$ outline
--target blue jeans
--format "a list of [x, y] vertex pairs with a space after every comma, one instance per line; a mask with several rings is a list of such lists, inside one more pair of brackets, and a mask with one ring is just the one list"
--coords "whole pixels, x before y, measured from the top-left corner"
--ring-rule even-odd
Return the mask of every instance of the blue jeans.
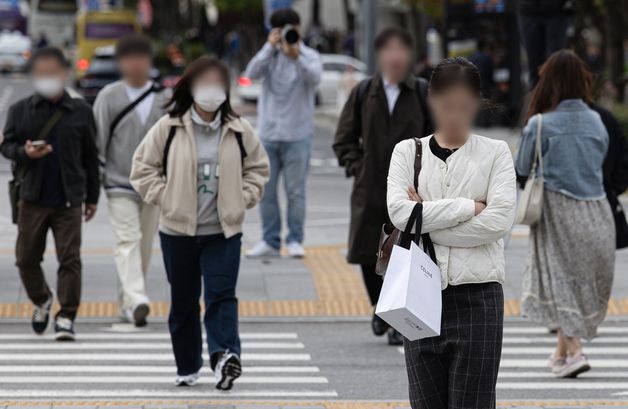
[[223, 234], [204, 236], [174, 236], [160, 232], [161, 245], [166, 272], [171, 288], [171, 305], [168, 322], [178, 375], [187, 375], [197, 372], [202, 366], [202, 337], [199, 300], [202, 287], [204, 291], [205, 314], [203, 320], [205, 326], [209, 353], [211, 358], [228, 349], [239, 356], [241, 351], [238, 324], [238, 310], [235, 292], [240, 263], [241, 233], [226, 240]]
[[277, 249], [281, 248], [281, 216], [278, 197], [278, 186], [279, 176], [283, 175], [284, 188], [287, 196], [287, 214], [288, 234], [286, 238], [287, 243], [295, 242], [302, 243], [304, 236], [304, 226], [306, 210], [306, 178], [309, 167], [311, 139], [307, 138], [302, 140], [291, 142], [280, 142], [262, 141], [269, 158], [271, 171], [270, 179], [265, 188], [265, 192], [260, 204], [263, 233], [263, 240], [269, 245]]

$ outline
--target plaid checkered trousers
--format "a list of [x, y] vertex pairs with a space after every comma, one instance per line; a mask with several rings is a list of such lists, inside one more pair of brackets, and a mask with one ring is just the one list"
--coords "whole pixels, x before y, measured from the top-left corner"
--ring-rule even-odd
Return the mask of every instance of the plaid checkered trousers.
[[440, 336], [413, 341], [405, 340], [404, 346], [409, 383], [409, 393], [410, 401], [412, 409], [492, 409], [496, 407], [496, 395], [495, 391], [502, 346], [504, 303], [502, 285], [495, 282], [450, 286], [442, 292], [443, 309]]

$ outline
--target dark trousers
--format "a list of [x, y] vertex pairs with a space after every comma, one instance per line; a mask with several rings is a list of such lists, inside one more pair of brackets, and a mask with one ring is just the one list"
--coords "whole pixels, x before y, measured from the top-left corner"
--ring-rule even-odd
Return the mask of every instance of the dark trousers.
[[363, 278], [367, 291], [371, 303], [374, 307], [377, 304], [383, 283], [383, 278], [375, 273], [375, 264], [362, 264], [361, 267]]
[[18, 228], [18, 234], [16, 246], [16, 264], [19, 270], [22, 283], [30, 300], [36, 305], [40, 305], [47, 301], [50, 296], [51, 291], [46, 281], [41, 265], [46, 247], [46, 237], [49, 229], [53, 232], [57, 257], [59, 264], [57, 275], [57, 295], [60, 306], [59, 316], [74, 319], [79, 306], [81, 294], [81, 272], [82, 268], [80, 255], [81, 239], [81, 223], [82, 211], [81, 207], [65, 208], [56, 208], [44, 207], [23, 201], [19, 203]]
[[240, 262], [241, 242], [241, 234], [226, 239], [222, 234], [206, 236], [176, 236], [160, 233], [162, 252], [167, 275], [171, 288], [171, 306], [168, 321], [178, 375], [188, 375], [196, 372], [202, 367], [202, 337], [199, 298], [204, 287], [205, 314], [203, 320], [206, 331], [208, 348], [210, 356], [228, 350], [239, 356], [241, 351], [238, 324], [237, 300], [235, 293]]
[[496, 396], [495, 391], [501, 355], [504, 305], [502, 285], [497, 282], [450, 286], [441, 293], [443, 306], [440, 336], [427, 338], [415, 341], [404, 340], [406, 363], [409, 381], [410, 404], [413, 409], [491, 409], [496, 407]]
[[519, 25], [522, 39], [527, 55], [530, 78], [530, 88], [534, 87], [538, 81], [539, 77], [538, 71], [541, 66], [550, 55], [555, 52], [566, 47], [567, 43], [567, 29], [569, 22], [569, 16], [563, 13], [545, 15], [531, 15], [519, 14]]

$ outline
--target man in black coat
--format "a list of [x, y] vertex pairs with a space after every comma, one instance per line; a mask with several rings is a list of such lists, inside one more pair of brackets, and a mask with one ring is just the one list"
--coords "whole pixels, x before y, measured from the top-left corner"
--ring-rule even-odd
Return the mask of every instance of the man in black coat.
[[22, 282], [34, 307], [32, 322], [33, 330], [40, 334], [46, 330], [54, 296], [46, 281], [41, 266], [48, 229], [53, 232], [59, 264], [57, 286], [57, 297], [61, 307], [55, 319], [55, 338], [59, 340], [74, 340], [73, 323], [80, 303], [81, 285], [81, 264], [80, 253], [82, 216], [89, 221], [96, 212], [100, 186], [98, 154], [96, 144], [96, 127], [91, 108], [84, 101], [71, 98], [64, 89], [69, 72], [69, 64], [62, 51], [56, 48], [45, 47], [36, 51], [31, 60], [32, 82], [36, 92], [10, 106], [4, 131], [5, 138], [0, 148], [1, 154], [13, 161], [15, 202], [19, 202], [17, 218], [18, 232], [16, 247], [16, 261]]
[[[347, 176], [355, 178], [351, 198], [351, 215], [349, 239], [348, 262], [360, 265], [371, 303], [376, 306], [383, 280], [375, 274], [379, 237], [382, 225], [389, 222], [386, 202], [387, 174], [394, 146], [404, 139], [427, 136], [433, 130], [423, 95], [425, 88], [411, 73], [413, 46], [411, 36], [405, 30], [393, 27], [385, 29], [377, 36], [375, 43], [379, 72], [372, 77], [357, 85], [350, 94], [340, 116], [333, 147], [340, 165], [345, 168]], [[383, 335], [388, 329], [389, 343], [398, 345], [403, 338], [377, 317], [373, 315], [372, 326], [375, 335]]]
[[527, 54], [528, 66], [530, 78], [530, 89], [534, 88], [539, 78], [538, 70], [548, 57], [554, 52], [566, 47], [567, 43], [567, 30], [570, 19], [566, 9], [567, 0], [520, 0], [517, 2], [519, 15], [519, 26], [523, 44]]
[[611, 112], [595, 104], [590, 107], [599, 113], [609, 135], [609, 145], [608, 152], [603, 165], [604, 185], [605, 191], [613, 212], [615, 218], [617, 243], [618, 248], [628, 247], [628, 224], [625, 219], [625, 214], [619, 201], [619, 197], [628, 187], [628, 143], [621, 127], [617, 120]]

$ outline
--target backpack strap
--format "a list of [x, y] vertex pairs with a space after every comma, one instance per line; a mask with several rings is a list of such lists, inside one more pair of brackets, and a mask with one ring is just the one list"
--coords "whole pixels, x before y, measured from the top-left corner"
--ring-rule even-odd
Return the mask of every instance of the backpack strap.
[[244, 144], [243, 140], [243, 136], [241, 132], [235, 132], [235, 136], [239, 147], [241, 160], [242, 165], [244, 163], [244, 159], [247, 157], [247, 153]]
[[165, 179], [167, 176], [168, 158], [171, 147], [174, 137], [176, 133], [176, 126], [171, 126], [169, 132], [164, 148], [163, 157], [162, 164], [163, 162], [163, 175]]

